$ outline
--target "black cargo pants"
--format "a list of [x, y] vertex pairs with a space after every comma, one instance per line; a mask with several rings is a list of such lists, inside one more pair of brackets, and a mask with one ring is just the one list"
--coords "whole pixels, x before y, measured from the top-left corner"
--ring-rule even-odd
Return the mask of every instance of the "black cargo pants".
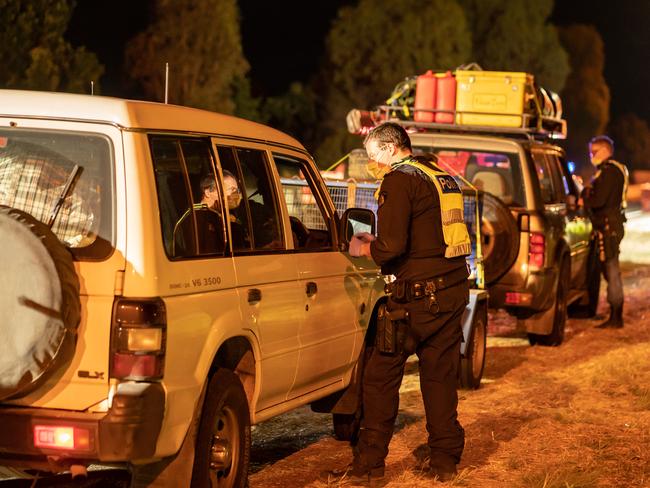
[[[461, 319], [468, 297], [468, 286], [465, 282], [438, 292], [440, 310], [437, 314], [430, 311], [427, 298], [399, 305], [389, 302], [389, 308], [402, 305], [410, 312], [412, 330], [420, 337], [416, 351], [419, 361], [420, 386], [426, 415], [426, 425], [428, 433], [428, 443], [431, 452], [430, 465], [445, 471], [453, 471], [460, 460], [464, 445], [464, 431], [457, 419], [457, 379], [460, 356], [460, 346], [462, 338]], [[399, 407], [399, 391], [407, 358], [404, 354], [383, 354], [373, 348], [367, 353], [362, 382], [362, 404], [363, 412], [358, 443], [355, 450], [354, 463], [355, 468], [370, 469], [384, 466]]]

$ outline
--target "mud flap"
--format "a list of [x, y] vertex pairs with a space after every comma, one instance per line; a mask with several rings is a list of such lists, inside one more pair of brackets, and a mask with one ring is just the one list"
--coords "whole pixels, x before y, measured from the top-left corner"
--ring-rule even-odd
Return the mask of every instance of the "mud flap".
[[178, 452], [174, 455], [154, 463], [139, 465], [132, 465], [130, 470], [132, 476], [130, 488], [136, 488], [175, 487], [180, 488], [185, 487], [189, 488], [192, 477], [196, 442], [203, 404], [207, 388], [207, 381], [203, 388], [195, 409], [189, 428]]
[[528, 333], [543, 335], [548, 335], [552, 333], [554, 322], [554, 316], [555, 308], [553, 304], [551, 307], [546, 310], [534, 314], [528, 318], [524, 319], [517, 319], [517, 329], [526, 331]]
[[474, 322], [474, 317], [479, 303], [488, 299], [488, 291], [477, 289], [470, 289], [469, 294], [469, 302], [464, 311], [461, 320], [463, 335], [461, 346], [461, 357], [465, 357], [466, 355], [468, 345], [472, 334], [472, 330]]

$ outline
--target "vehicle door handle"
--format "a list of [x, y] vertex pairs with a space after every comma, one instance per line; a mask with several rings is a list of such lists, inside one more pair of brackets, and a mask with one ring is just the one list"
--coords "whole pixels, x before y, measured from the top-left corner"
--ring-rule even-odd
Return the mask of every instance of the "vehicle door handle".
[[261, 301], [262, 297], [262, 293], [260, 289], [254, 288], [252, 288], [248, 290], [248, 301], [250, 304], [254, 304]]
[[312, 297], [313, 296], [317, 293], [318, 289], [317, 288], [317, 284], [314, 282], [307, 282], [306, 285], [306, 290], [305, 290], [308, 297]]

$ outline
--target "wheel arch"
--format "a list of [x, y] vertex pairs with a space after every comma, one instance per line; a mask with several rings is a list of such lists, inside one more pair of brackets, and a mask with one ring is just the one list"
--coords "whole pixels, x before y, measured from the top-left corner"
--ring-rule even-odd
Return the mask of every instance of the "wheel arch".
[[225, 340], [219, 347], [214, 356], [208, 372], [208, 381], [219, 369], [226, 369], [231, 371], [239, 377], [245, 392], [249, 405], [250, 410], [252, 411], [254, 397], [258, 380], [257, 361], [258, 355], [252, 339], [245, 336], [234, 336]]

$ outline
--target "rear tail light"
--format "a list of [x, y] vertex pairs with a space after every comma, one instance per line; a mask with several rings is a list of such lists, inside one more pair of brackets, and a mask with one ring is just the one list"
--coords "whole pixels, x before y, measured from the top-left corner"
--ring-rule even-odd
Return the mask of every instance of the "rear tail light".
[[544, 234], [536, 233], [529, 233], [529, 266], [533, 268], [541, 269], [544, 265], [545, 251], [545, 238]]
[[521, 305], [526, 306], [532, 304], [532, 294], [528, 293], [514, 292], [506, 292], [505, 297], [505, 303], [508, 305]]
[[129, 299], [119, 299], [114, 303], [111, 348], [111, 378], [143, 381], [161, 379], [164, 372], [164, 361], [166, 337], [166, 313], [164, 303], [160, 298], [139, 300]]
[[34, 446], [38, 448], [51, 449], [76, 450], [82, 450], [87, 451], [91, 450], [91, 432], [87, 429], [71, 426], [55, 425], [34, 425], [33, 429], [34, 439]]

